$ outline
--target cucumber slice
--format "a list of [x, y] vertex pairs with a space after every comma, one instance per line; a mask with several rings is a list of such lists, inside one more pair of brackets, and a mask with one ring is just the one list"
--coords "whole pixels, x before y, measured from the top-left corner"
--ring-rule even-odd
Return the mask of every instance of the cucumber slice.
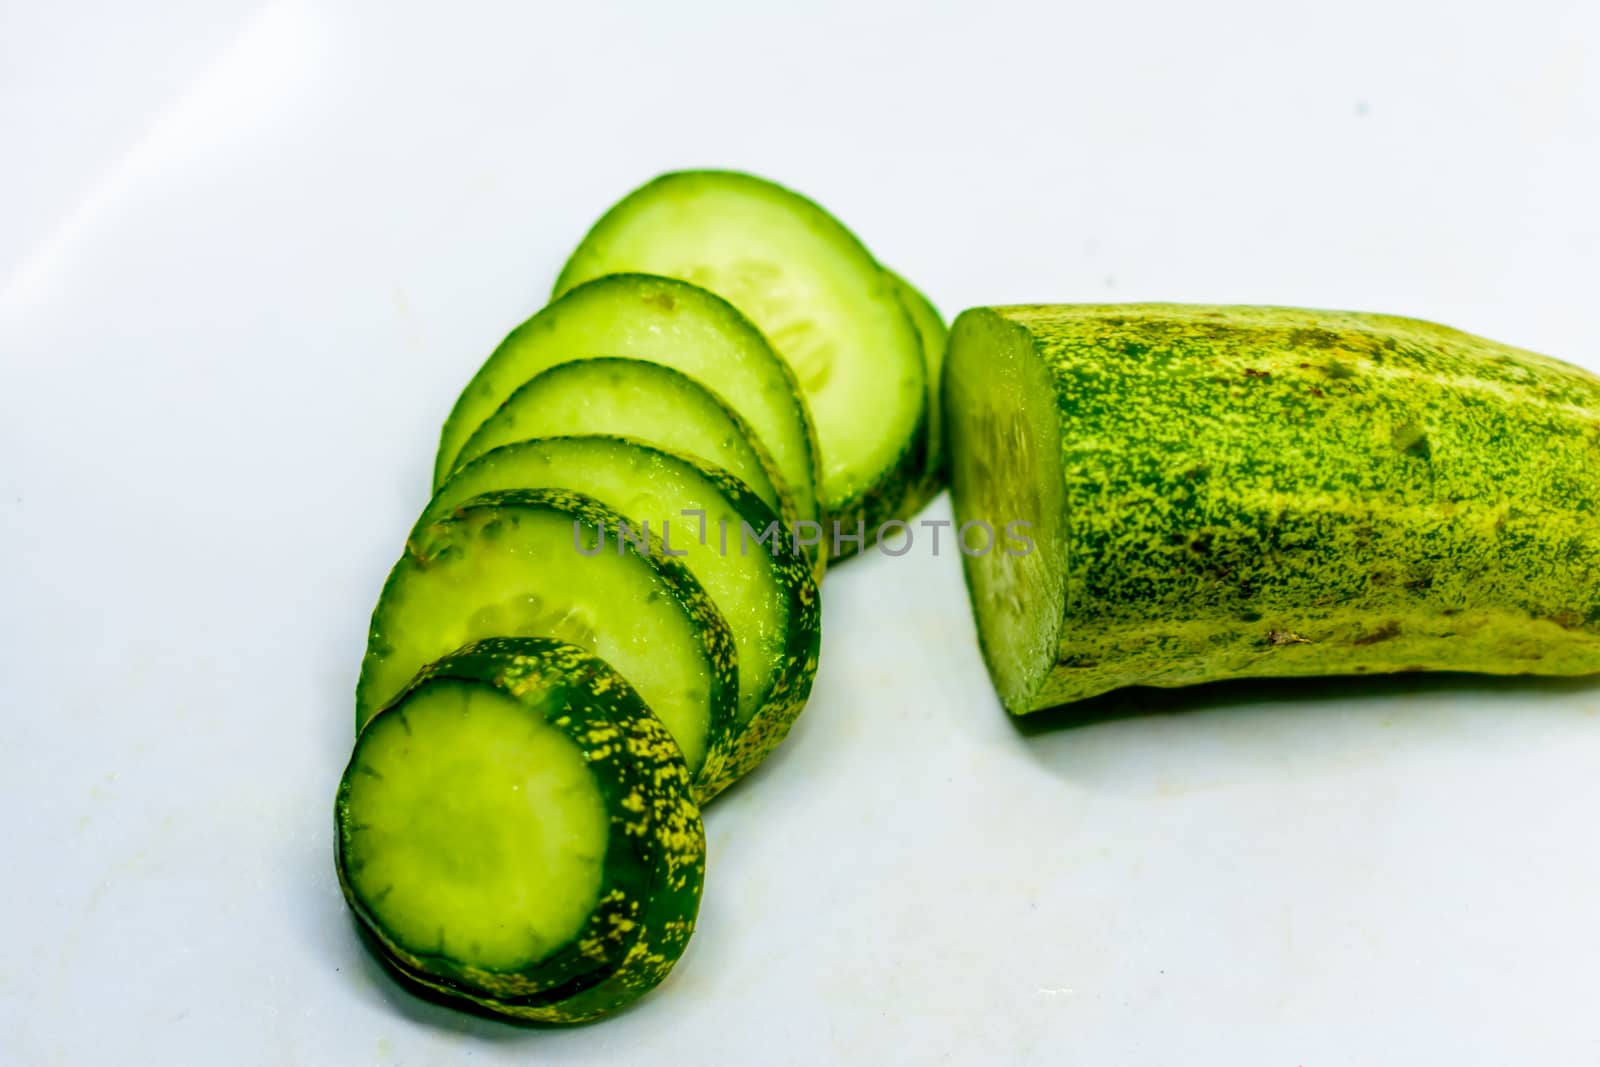
[[756, 434], [707, 387], [671, 367], [634, 359], [596, 358], [560, 364], [543, 371], [521, 386], [467, 441], [456, 458], [456, 472], [493, 448], [530, 439], [594, 434], [623, 435], [728, 471], [756, 493], [774, 512], [785, 516], [787, 530], [796, 516], [793, 501], [775, 487], [782, 480]]
[[[648, 529], [652, 552], [677, 551], [730, 627], [738, 659], [738, 746], [728, 761], [708, 763], [700, 772], [702, 802], [753, 768], [780, 742], [807, 698], [816, 670], [820, 629], [820, 604], [808, 561], [783, 535], [763, 542], [755, 538], [779, 517], [744, 485], [726, 474], [633, 440], [607, 436], [577, 436], [520, 442], [494, 449], [459, 470], [438, 490], [419, 523], [420, 529], [449, 516], [458, 505], [485, 492], [510, 488], [578, 490], [626, 517], [632, 529]], [[683, 516], [685, 509], [700, 511], [704, 516]]]
[[918, 331], [927, 379], [928, 409], [927, 449], [921, 477], [911, 490], [900, 511], [903, 518], [922, 510], [948, 483], [948, 465], [944, 446], [941, 413], [941, 370], [948, 331], [943, 319], [929, 300], [902, 277], [890, 270], [889, 275], [895, 286], [897, 296]]
[[650, 556], [617, 534], [624, 516], [582, 495], [553, 489], [485, 494], [463, 504], [450, 518], [419, 529], [391, 573], [374, 612], [356, 697], [358, 730], [426, 664], [476, 639], [503, 636], [543, 636], [567, 641], [597, 653], [625, 676], [677, 739], [692, 773], [709, 760], [722, 767], [731, 753], [737, 727], [737, 670], [732, 634], [707, 593], [678, 560]]
[[[993, 549], [963, 559], [981, 644], [998, 693], [1010, 712], [1025, 713], [1130, 685], [1180, 686], [1221, 679], [1436, 670], [1575, 676], [1600, 672], [1600, 469], [1596, 461], [1600, 378], [1559, 361], [1425, 322], [1381, 315], [1282, 308], [1126, 305], [987, 308], [963, 312], [951, 331], [944, 394], [956, 519], [987, 523], [997, 535]], [[1026, 521], [1031, 552], [1002, 529]]]
[[[458, 455], [469, 438], [525, 382], [554, 365], [595, 357], [625, 357], [671, 366], [708, 387], [750, 426], [775, 465], [801, 519], [817, 521], [817, 450], [809, 416], [791, 372], [747, 319], [722, 298], [679, 280], [632, 274], [599, 279], [562, 296], [513, 331], [491, 355], [464, 390], [443, 428], [434, 473], [435, 489], [458, 465]], [[607, 428], [612, 432], [628, 428], [624, 425]]]
[[592, 278], [623, 270], [639, 270], [686, 279], [721, 294], [750, 317], [792, 367], [816, 425], [822, 463], [822, 510], [848, 534], [863, 522], [871, 536], [881, 522], [895, 516], [924, 460], [927, 398], [920, 340], [888, 277], [849, 231], [814, 203], [782, 187], [749, 175], [714, 170], [665, 174], [625, 197], [598, 221], [569, 260], [554, 289], [559, 295]]
[[658, 984], [684, 950], [695, 922], [704, 870], [704, 837], [686, 766], [675, 742], [626, 681], [605, 663], [572, 645], [541, 638], [480, 641], [432, 664], [359, 735], [336, 800], [336, 869], [347, 901], [389, 966], [414, 984], [514, 1017], [553, 1022], [580, 1022], [616, 1010]]

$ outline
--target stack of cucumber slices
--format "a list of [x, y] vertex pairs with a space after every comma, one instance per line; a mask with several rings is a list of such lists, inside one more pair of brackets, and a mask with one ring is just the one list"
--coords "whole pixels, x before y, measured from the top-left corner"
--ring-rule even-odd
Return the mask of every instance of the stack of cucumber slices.
[[525, 1020], [577, 1023], [619, 1009], [658, 984], [684, 949], [694, 925], [705, 867], [700, 807], [761, 763], [785, 736], [812, 688], [820, 637], [819, 583], [828, 561], [866, 548], [883, 522], [909, 517], [939, 491], [945, 472], [937, 432], [937, 383], [946, 327], [930, 304], [813, 202], [765, 180], [725, 171], [666, 174], [622, 199], [591, 230], [559, 276], [554, 301], [511, 333], [469, 382], [443, 426], [431, 496], [375, 608], [356, 698], [357, 740], [336, 801], [336, 866], [345, 895], [376, 949], [404, 981], [464, 1003]]

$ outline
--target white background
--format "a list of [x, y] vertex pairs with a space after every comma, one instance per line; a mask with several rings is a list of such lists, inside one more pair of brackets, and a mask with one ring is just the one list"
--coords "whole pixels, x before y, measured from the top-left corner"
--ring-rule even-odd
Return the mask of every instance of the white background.
[[727, 165], [766, 173], [817, 197], [948, 312], [987, 302], [1153, 299], [1336, 306], [1430, 317], [1600, 369], [1600, 7], [1594, 4], [1200, 3], [945, 7], [729, 3], [436, 5], [271, 3], [35, 4], [0, 2], [0, 529], [0, 1061], [7, 1064], [978, 1063], [1267, 1065], [1597, 1063], [1600, 947], [1600, 688], [1578, 683], [1428, 681], [1270, 685], [1110, 703], [1110, 721], [1022, 733], [998, 710], [978, 658], [955, 557], [920, 553], [841, 566], [826, 582], [824, 657], [811, 706], [777, 758], [709, 811], [710, 865], [699, 933], [669, 982], [624, 1016], [577, 1031], [526, 1031], [424, 1004], [399, 990], [358, 944], [331, 871], [331, 797], [350, 744], [351, 696], [373, 599], [424, 496], [438, 424], [481, 357], [540, 302], [565, 254], [611, 200], [664, 168]]

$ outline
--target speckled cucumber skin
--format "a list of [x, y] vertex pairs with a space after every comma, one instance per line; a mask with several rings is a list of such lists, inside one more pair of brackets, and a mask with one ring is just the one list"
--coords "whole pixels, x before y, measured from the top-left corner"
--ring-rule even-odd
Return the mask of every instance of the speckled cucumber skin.
[[690, 776], [675, 742], [626, 682], [602, 661], [573, 645], [542, 638], [480, 640], [428, 666], [380, 716], [402, 714], [409, 696], [436, 679], [457, 679], [493, 687], [524, 702], [581, 747], [607, 805], [611, 825], [600, 901], [573, 943], [528, 972], [496, 973], [466, 968], [445, 959], [410, 952], [394, 942], [352, 890], [346, 874], [344, 798], [360, 752], [353, 756], [336, 803], [336, 866], [346, 899], [385, 960], [403, 979], [447, 997], [468, 1002], [493, 1013], [535, 1022], [572, 1023], [589, 1021], [623, 1008], [660, 983], [681, 955], [695, 926], [705, 867], [705, 840], [698, 808], [692, 799]]
[[[1130, 305], [1011, 307], [969, 310], [954, 325], [948, 369], [993, 355], [970, 343], [985, 316], [1017, 332], [1047, 369], [1055, 391], [1027, 402], [1056, 405], [1066, 497], [1066, 595], [1055, 659], [1032, 692], [1015, 694], [1005, 703], [1020, 714], [1131, 685], [1179, 686], [1227, 678], [1440, 670], [1511, 674], [1580, 675], [1600, 671], [1600, 379], [1570, 365], [1430, 323], [1383, 315], [1274, 308]], [[970, 519], [969, 501], [956, 485], [957, 518]]]
[[[382, 655], [387, 643], [384, 619], [385, 600], [403, 568], [426, 568], [438, 554], [462, 551], [452, 537], [452, 523], [469, 513], [480, 510], [531, 508], [556, 510], [571, 516], [574, 523], [591, 530], [602, 528], [612, 531], [613, 545], [622, 515], [585, 495], [557, 489], [518, 490], [483, 493], [456, 507], [450, 518], [413, 532], [404, 555], [391, 571], [372, 617], [362, 673], [357, 685], [357, 733], [382, 697], [369, 693], [367, 663]], [[737, 660], [732, 635], [727, 623], [693, 575], [678, 561], [652, 553], [648, 557], [694, 624], [703, 642], [711, 673], [709, 680], [712, 712], [706, 755], [697, 775], [697, 801], [710, 797], [698, 784], [707, 780], [706, 769], [711, 766], [719, 777], [721, 768], [732, 760], [737, 742]], [[632, 556], [640, 554], [632, 542], [624, 541], [624, 550]]]

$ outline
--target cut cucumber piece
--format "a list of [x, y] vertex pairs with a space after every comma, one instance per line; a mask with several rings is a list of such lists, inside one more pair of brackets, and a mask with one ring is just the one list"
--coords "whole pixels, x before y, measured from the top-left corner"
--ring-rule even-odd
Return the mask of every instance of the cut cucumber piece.
[[432, 664], [360, 733], [336, 802], [336, 867], [345, 897], [387, 963], [413, 983], [503, 1014], [540, 1021], [579, 1022], [619, 1009], [659, 983], [682, 952], [694, 927], [704, 872], [704, 834], [677, 743], [624, 679], [601, 660], [572, 645], [537, 637], [480, 641]]
[[921, 477], [912, 489], [900, 510], [902, 518], [920, 512], [948, 483], [948, 466], [944, 447], [941, 417], [941, 371], [948, 330], [938, 311], [926, 297], [893, 271], [888, 274], [895, 285], [897, 296], [917, 329], [923, 355], [928, 397], [928, 423], [926, 456]]
[[456, 460], [456, 471], [493, 448], [530, 439], [594, 434], [623, 435], [728, 471], [758, 495], [776, 513], [786, 516], [786, 530], [796, 516], [793, 502], [776, 490], [781, 478], [755, 433], [707, 387], [671, 367], [639, 360], [602, 358], [559, 364], [538, 374], [517, 390], [466, 442]]
[[651, 556], [617, 533], [626, 518], [582, 494], [548, 489], [485, 494], [465, 503], [447, 519], [417, 530], [391, 573], [373, 615], [356, 701], [358, 730], [426, 664], [476, 639], [504, 636], [539, 636], [564, 640], [598, 654], [622, 673], [676, 737], [692, 773], [708, 761], [721, 768], [731, 755], [737, 729], [737, 670], [732, 634], [708, 594], [678, 560]]
[[[494, 449], [458, 470], [436, 493], [419, 523], [419, 530], [450, 515], [458, 505], [488, 491], [512, 488], [578, 490], [628, 519], [631, 529], [648, 531], [651, 552], [677, 551], [730, 627], [738, 659], [739, 740], [728, 761], [706, 763], [699, 776], [702, 803], [757, 765], [786, 734], [808, 695], [816, 670], [820, 629], [820, 606], [808, 559], [783, 534], [758, 540], [779, 517], [744, 485], [726, 474], [633, 440], [607, 436], [576, 436], [520, 442]], [[612, 611], [628, 611], [619, 600]]]
[[902, 506], [924, 460], [927, 396], [920, 340], [888, 277], [851, 233], [814, 203], [780, 186], [746, 174], [695, 170], [664, 175], [625, 197], [597, 222], [567, 263], [555, 288], [557, 295], [607, 273], [636, 270], [686, 279], [724, 296], [751, 318], [793, 369], [816, 425], [822, 460], [822, 511], [847, 534], [864, 522], [869, 537]]
[[[944, 396], [957, 522], [985, 522], [998, 535], [995, 549], [963, 559], [981, 644], [999, 695], [1008, 710], [1020, 714], [1130, 685], [1177, 686], [1225, 678], [1435, 670], [1564, 675], [1600, 673], [1600, 379], [1568, 364], [1428, 323], [1380, 315], [1273, 308], [1132, 305], [975, 309], [958, 317], [950, 339]], [[1024, 521], [1031, 552], [1004, 529]]]
[[[713, 390], [719, 399], [746, 422], [773, 461], [801, 519], [817, 521], [817, 454], [814, 431], [793, 375], [750, 322], [724, 299], [679, 280], [632, 274], [599, 279], [562, 296], [512, 332], [483, 365], [458, 400], [443, 429], [433, 477], [436, 489], [458, 465], [457, 456], [472, 434], [523, 384], [554, 365], [595, 357], [625, 357], [671, 366]], [[628, 430], [624, 425], [609, 427], [610, 433]]]

